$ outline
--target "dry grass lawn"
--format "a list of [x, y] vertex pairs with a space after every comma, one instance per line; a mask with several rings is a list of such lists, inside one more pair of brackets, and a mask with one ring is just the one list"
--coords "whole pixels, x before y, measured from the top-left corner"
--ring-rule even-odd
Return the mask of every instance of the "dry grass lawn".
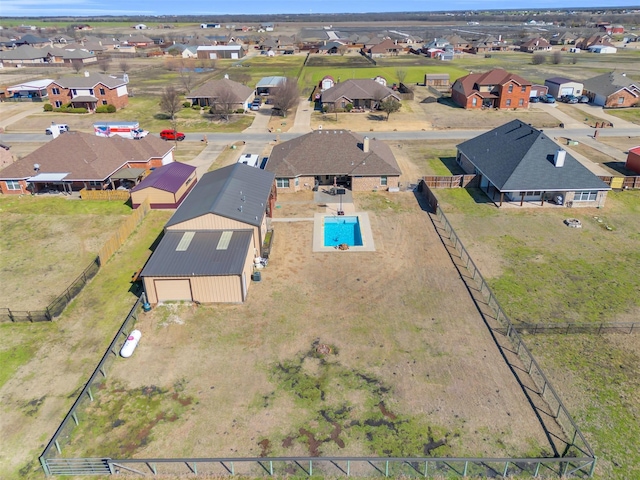
[[[542, 430], [523, 393], [497, 349], [426, 214], [418, 206], [412, 193], [355, 195], [356, 210], [369, 211], [376, 250], [370, 253], [339, 252], [312, 253], [312, 221], [274, 222], [274, 248], [261, 282], [253, 282], [245, 305], [190, 306], [175, 304], [156, 307], [137, 322], [144, 336], [132, 359], [118, 359], [96, 401], [91, 405], [64, 454], [111, 457], [309, 455], [386, 455], [519, 456], [548, 454], [550, 450]], [[307, 193], [279, 197], [277, 218], [309, 218], [320, 208]], [[317, 353], [321, 343], [330, 347], [330, 353]]]

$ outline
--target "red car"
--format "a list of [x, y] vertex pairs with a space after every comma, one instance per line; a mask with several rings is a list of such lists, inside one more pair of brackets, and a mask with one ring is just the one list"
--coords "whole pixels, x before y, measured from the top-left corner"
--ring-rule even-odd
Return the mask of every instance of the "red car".
[[167, 129], [160, 132], [160, 137], [165, 140], [172, 140], [183, 141], [185, 138], [185, 134], [171, 129]]

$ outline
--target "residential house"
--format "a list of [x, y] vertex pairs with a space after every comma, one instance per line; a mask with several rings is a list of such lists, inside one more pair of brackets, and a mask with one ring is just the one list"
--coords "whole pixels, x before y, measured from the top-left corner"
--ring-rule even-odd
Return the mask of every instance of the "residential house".
[[270, 22], [265, 22], [260, 24], [260, 28], [267, 32], [275, 31], [274, 30], [275, 26], [274, 23]]
[[471, 42], [457, 35], [453, 35], [448, 37], [447, 38], [449, 44], [454, 47], [455, 50], [467, 51], [472, 47]]
[[240, 83], [230, 80], [226, 75], [225, 78], [218, 80], [211, 80], [190, 92], [186, 98], [192, 101], [192, 105], [198, 105], [202, 107], [209, 107], [220, 108], [226, 111], [230, 111], [240, 109], [249, 110], [255, 95], [254, 89]]
[[551, 202], [569, 207], [602, 207], [610, 187], [563, 149], [544, 133], [519, 120], [515, 120], [457, 145], [457, 161], [466, 173], [479, 175], [479, 186], [500, 208], [506, 202], [522, 206], [526, 203], [536, 203], [540, 205]]
[[153, 39], [141, 34], [131, 34], [127, 37], [124, 37], [124, 39], [120, 39], [121, 43], [134, 46], [138, 48], [143, 48], [152, 47], [155, 45]]
[[640, 175], [640, 146], [637, 146], [629, 149], [625, 167], [630, 170]]
[[548, 88], [548, 93], [552, 95], [556, 98], [569, 95], [580, 96], [582, 93], [584, 87], [582, 83], [563, 77], [553, 77], [545, 80], [545, 84]]
[[404, 48], [402, 45], [398, 45], [398, 42], [390, 39], [386, 39], [381, 42], [372, 46], [364, 48], [365, 54], [371, 58], [383, 57], [388, 56], [396, 56], [404, 52]]
[[524, 41], [520, 46], [520, 51], [530, 53], [545, 51], [550, 51], [552, 48], [551, 44], [545, 39], [541, 37], [537, 37]]
[[343, 42], [337, 41], [331, 41], [319, 47], [318, 50], [319, 53], [328, 54], [336, 54], [341, 53], [347, 50], [348, 48]]
[[530, 98], [537, 97], [546, 96], [549, 92], [549, 88], [545, 85], [536, 84], [532, 84], [530, 92]]
[[584, 50], [588, 50], [590, 46], [601, 45], [611, 45], [610, 40], [611, 42], [611, 37], [608, 35], [596, 34], [576, 42], [574, 47]]
[[18, 46], [25, 45], [29, 45], [35, 47], [52, 46], [53, 41], [49, 38], [39, 37], [31, 34], [27, 34], [22, 36], [14, 42]]
[[94, 112], [98, 105], [112, 105], [119, 109], [124, 108], [128, 103], [127, 80], [103, 74], [85, 72], [85, 75], [63, 77], [52, 82], [47, 88], [50, 101], [54, 107], [70, 104], [74, 107], [84, 107], [90, 112]]
[[171, 162], [154, 170], [130, 190], [132, 207], [136, 208], [146, 200], [149, 200], [150, 208], [155, 209], [174, 209], [178, 207], [187, 195], [197, 183], [196, 167], [180, 162]]
[[613, 71], [593, 77], [584, 81], [584, 89], [583, 93], [588, 96], [591, 102], [597, 105], [607, 108], [628, 107], [636, 105], [640, 102], [640, 83], [633, 81], [623, 73]]
[[119, 186], [110, 177], [123, 169], [149, 169], [159, 167], [173, 161], [173, 145], [151, 135], [135, 141], [117, 136], [108, 138], [80, 132], [67, 132], [54, 139], [0, 171], [0, 190], [5, 194], [45, 193], [52, 190], [66, 193], [83, 189], [114, 189]]
[[506, 45], [502, 40], [502, 36], [496, 37], [490, 35], [477, 39], [470, 42], [470, 47], [467, 51], [474, 54], [485, 53], [496, 51], [500, 51], [508, 49]]
[[97, 62], [97, 56], [83, 50], [71, 50], [63, 48], [53, 47], [49, 47], [36, 48], [28, 45], [24, 45], [10, 50], [0, 51], [0, 63], [7, 65], [42, 66], [59, 64], [70, 66], [77, 63], [88, 64], [93, 64]]
[[457, 79], [452, 86], [452, 100], [458, 105], [465, 109], [484, 108], [528, 108], [532, 83], [517, 75], [501, 69], [494, 69], [484, 73], [473, 73]]
[[378, 81], [371, 79], [350, 79], [343, 82], [337, 83], [332, 87], [322, 92], [320, 100], [322, 107], [332, 111], [344, 109], [350, 104], [357, 109], [369, 109], [373, 110], [377, 109], [380, 103], [386, 99], [391, 98], [400, 102], [401, 98], [398, 93]]
[[240, 163], [236, 163], [205, 174], [181, 204], [166, 225], [163, 237], [147, 263], [140, 273], [148, 301], [152, 304], [168, 301], [191, 301], [201, 303], [241, 303], [246, 300], [255, 258], [261, 255], [268, 228], [267, 220], [275, 204], [274, 177], [272, 173]]
[[401, 172], [389, 146], [381, 141], [346, 130], [318, 130], [274, 146], [265, 168], [274, 174], [278, 192], [294, 192], [314, 189], [321, 185], [342, 185], [355, 191], [385, 190], [398, 187]]
[[578, 37], [574, 34], [570, 32], [564, 32], [563, 34], [554, 36], [550, 39], [549, 43], [552, 45], [570, 45], [574, 44]]
[[598, 45], [593, 45], [588, 48], [589, 52], [593, 53], [604, 54], [614, 54], [617, 52], [617, 48], [611, 44], [607, 45], [605, 44], [602, 44]]
[[197, 48], [197, 59], [239, 59], [245, 56], [245, 50], [241, 45], [235, 44], [230, 44], [228, 45], [221, 45], [199, 46]]
[[312, 93], [311, 98], [316, 102], [320, 102], [321, 98], [323, 92], [333, 87], [336, 83], [333, 77], [329, 75], [327, 75], [316, 85]]

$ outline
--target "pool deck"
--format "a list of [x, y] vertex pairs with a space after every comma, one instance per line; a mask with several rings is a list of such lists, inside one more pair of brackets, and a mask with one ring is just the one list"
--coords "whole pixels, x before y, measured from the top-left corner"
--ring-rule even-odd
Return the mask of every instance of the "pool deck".
[[[337, 252], [341, 253], [348, 252], [370, 252], [375, 251], [375, 245], [373, 239], [368, 213], [364, 212], [348, 212], [347, 216], [357, 216], [359, 222], [363, 246], [351, 246], [346, 250], [341, 250], [336, 247], [330, 246], [324, 246], [324, 221], [325, 217], [332, 217], [337, 216], [330, 213], [315, 213], [314, 218], [313, 239], [312, 246], [313, 252]], [[346, 206], [343, 202], [343, 211], [346, 211]], [[350, 203], [351, 208], [353, 209], [353, 204]], [[328, 208], [328, 212], [332, 211]]]

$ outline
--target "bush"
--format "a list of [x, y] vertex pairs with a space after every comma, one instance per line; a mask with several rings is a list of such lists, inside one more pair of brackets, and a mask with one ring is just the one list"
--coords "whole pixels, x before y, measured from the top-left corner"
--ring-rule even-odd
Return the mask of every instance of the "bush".
[[109, 104], [108, 106], [107, 104], [107, 112], [110, 113], [115, 113], [116, 111], [116, 107], [113, 105]]
[[96, 108], [95, 113], [110, 113], [108, 107], [110, 106], [108, 105], [101, 105]]
[[242, 114], [245, 113], [244, 109], [240, 108], [238, 109], [236, 109], [234, 113], [238, 114]]
[[187, 101], [184, 101], [186, 102], [182, 102], [184, 103], [182, 104], [184, 108], [190, 108], [192, 106], [191, 102]]
[[545, 63], [545, 56], [542, 54], [534, 54], [532, 58], [532, 64], [535, 65], [540, 65], [544, 63]]
[[49, 112], [53, 111], [53, 107], [52, 105], [47, 103], [48, 104], [44, 104], [43, 108], [45, 112]]
[[202, 108], [199, 105], [195, 104], [190, 107], [194, 110], [199, 110]]
[[81, 114], [85, 114], [89, 111], [85, 108], [78, 108], [64, 107], [56, 108], [52, 111], [62, 113]]
[[345, 108], [346, 111], [349, 112], [354, 108], [353, 104], [352, 103], [348, 103]]

